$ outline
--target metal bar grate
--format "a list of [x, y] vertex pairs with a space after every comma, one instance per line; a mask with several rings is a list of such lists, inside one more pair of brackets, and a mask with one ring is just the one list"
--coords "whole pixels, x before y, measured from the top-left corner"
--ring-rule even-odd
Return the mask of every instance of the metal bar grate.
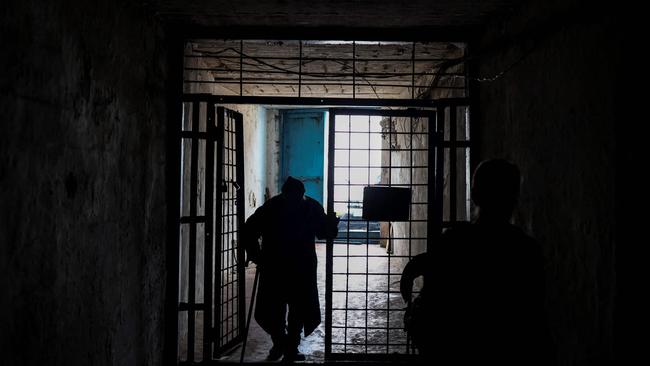
[[305, 97], [330, 97], [360, 99], [366, 98], [379, 99], [418, 99], [427, 94], [431, 89], [444, 90], [458, 97], [465, 97], [465, 44], [454, 42], [387, 42], [296, 40], [207, 40], [199, 39], [187, 41], [185, 49], [184, 87], [187, 92], [198, 93], [205, 92], [224, 96]]
[[220, 321], [217, 325], [216, 350], [216, 356], [230, 348], [242, 340], [243, 331], [244, 311], [244, 279], [241, 247], [238, 245], [243, 216], [243, 150], [242, 115], [219, 106], [217, 110], [222, 126], [219, 138], [222, 144], [220, 187], [220, 217], [221, 221], [219, 267], [220, 277], [219, 286], [216, 290], [220, 293], [219, 310]]
[[[467, 118], [468, 106], [444, 105], [430, 111], [391, 110], [330, 109], [328, 187], [328, 211], [337, 213], [341, 218], [338, 237], [331, 242], [327, 249], [326, 278], [326, 359], [331, 360], [369, 360], [373, 357], [396, 359], [407, 358], [415, 351], [403, 328], [404, 303], [399, 293], [399, 281], [403, 268], [409, 259], [435, 245], [435, 237], [445, 227], [453, 225], [457, 221], [469, 219], [469, 124]], [[410, 218], [404, 222], [372, 222], [361, 219], [362, 189], [369, 184], [411, 188]], [[451, 158], [458, 153], [468, 159]], [[416, 282], [415, 295], [421, 285]], [[454, 187], [468, 187], [463, 190]]]
[[181, 180], [179, 229], [178, 358], [178, 363], [196, 363], [205, 362], [241, 340], [243, 296], [243, 267], [241, 260], [241, 249], [238, 245], [239, 228], [243, 217], [243, 194], [237, 187], [243, 187], [243, 150], [242, 115], [216, 106], [209, 98], [183, 102], [181, 130]]
[[181, 182], [179, 230], [179, 299], [178, 303], [179, 319], [179, 335], [178, 360], [182, 362], [201, 362], [204, 358], [205, 347], [204, 334], [209, 333], [211, 320], [206, 310], [211, 306], [211, 298], [205, 295], [204, 289], [209, 287], [211, 278], [210, 265], [204, 261], [208, 258], [211, 250], [212, 217], [208, 208], [210, 204], [209, 193], [204, 194], [206, 188], [212, 185], [208, 164], [209, 160], [208, 154], [213, 150], [215, 142], [213, 131], [209, 127], [213, 120], [208, 116], [209, 102], [184, 102], [181, 127]]
[[[327, 252], [326, 277], [327, 292], [326, 355], [328, 359], [354, 359], [360, 355], [383, 355], [387, 357], [407, 357], [411, 353], [410, 344], [403, 329], [404, 305], [399, 294], [399, 279], [405, 264], [413, 256], [425, 251], [429, 238], [427, 234], [428, 208], [433, 199], [429, 195], [429, 150], [434, 148], [429, 140], [429, 127], [435, 125], [435, 115], [429, 111], [390, 111], [333, 109], [330, 113], [330, 163], [328, 181], [328, 211], [337, 213], [341, 218], [338, 237], [332, 240]], [[411, 188], [412, 195], [409, 221], [404, 222], [379, 223], [361, 219], [362, 188], [370, 185], [403, 186]]]

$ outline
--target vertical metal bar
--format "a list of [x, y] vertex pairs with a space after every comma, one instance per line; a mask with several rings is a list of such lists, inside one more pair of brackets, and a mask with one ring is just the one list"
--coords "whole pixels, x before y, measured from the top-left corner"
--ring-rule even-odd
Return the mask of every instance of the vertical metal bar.
[[212, 322], [212, 299], [213, 293], [212, 289], [213, 253], [214, 238], [213, 231], [213, 209], [215, 185], [214, 176], [214, 150], [216, 129], [214, 125], [214, 103], [208, 103], [207, 108], [206, 130], [208, 137], [206, 143], [206, 155], [205, 159], [206, 163], [205, 199], [204, 250], [204, 302], [205, 306], [204, 311], [203, 338], [203, 360], [209, 360], [211, 357], [211, 347], [214, 340]]
[[416, 43], [414, 41], [412, 44], [412, 59], [411, 57], [412, 65], [412, 88], [411, 86], [412, 91], [411, 95], [412, 99], [415, 99], [415, 47]]
[[[189, 307], [188, 312], [188, 362], [194, 362], [195, 344], [195, 313], [196, 309], [195, 298], [196, 262], [196, 221], [190, 222], [189, 245], [189, 254], [188, 303]], [[192, 218], [196, 217], [197, 209], [197, 188], [198, 181], [197, 177], [198, 149], [198, 142], [197, 133], [199, 132], [200, 108], [200, 102], [193, 102], [192, 125], [192, 130], [195, 134], [192, 138], [190, 178], [190, 215]]]
[[344, 328], [344, 352], [347, 353], [347, 332], [348, 328], [347, 324], [349, 308], [349, 285], [350, 275], [349, 268], [350, 230], [351, 204], [351, 176], [350, 159], [352, 144], [351, 140], [353, 135], [351, 134], [352, 126], [351, 117], [348, 113], [348, 152], [349, 156], [348, 160], [347, 189], [347, 218], [348, 216], [347, 227], [346, 252], [346, 266], [345, 305]]
[[222, 311], [222, 270], [223, 258], [222, 254], [223, 238], [222, 232], [223, 228], [222, 215], [223, 199], [222, 192], [223, 168], [223, 151], [224, 107], [217, 107], [216, 139], [217, 162], [216, 169], [216, 184], [217, 190], [215, 206], [216, 204], [216, 210], [219, 214], [215, 231], [218, 236], [218, 240], [215, 234], [215, 264], [219, 263], [219, 267], [215, 269], [215, 281], [213, 285], [213, 289], [215, 298], [214, 317], [216, 329], [215, 330], [215, 336], [216, 344], [213, 351], [214, 356], [217, 357], [220, 351], [223, 330], [221, 313]]
[[232, 128], [232, 114], [230, 110], [226, 110], [226, 124], [224, 128], [224, 132], [228, 141], [225, 145], [226, 147], [225, 152], [227, 157], [224, 167], [226, 171], [224, 182], [226, 189], [226, 265], [225, 272], [226, 278], [226, 343], [230, 341], [232, 336], [232, 327], [230, 319], [232, 315], [232, 227], [232, 189], [231, 185], [232, 177], [232, 134], [230, 131]]
[[[331, 359], [332, 349], [332, 301], [333, 279], [333, 252], [334, 238], [327, 238], [326, 251], [326, 314], [325, 351], [325, 360]], [[335, 137], [335, 111], [330, 108], [329, 117], [328, 161], [327, 194], [327, 209], [328, 215], [334, 214], [334, 157]]]
[[443, 134], [445, 113], [443, 108], [437, 108], [435, 116], [432, 112], [429, 118], [429, 125], [428, 138], [429, 142], [428, 159], [428, 184], [427, 193], [428, 197], [427, 208], [427, 251], [433, 250], [433, 242], [441, 232], [442, 226], [443, 188], [444, 160], [444, 149], [442, 146], [441, 141]]
[[228, 207], [229, 211], [229, 239], [228, 246], [229, 244], [228, 260], [229, 258], [228, 273], [230, 275], [229, 286], [229, 300], [228, 323], [230, 327], [229, 341], [235, 337], [235, 331], [233, 322], [235, 294], [234, 281], [234, 275], [233, 270], [235, 266], [234, 260], [235, 248], [234, 243], [235, 218], [236, 192], [232, 191], [235, 188], [233, 183], [235, 179], [235, 170], [234, 166], [235, 162], [234, 157], [234, 120], [233, 112], [228, 110], [228, 130], [229, 146], [228, 155], [229, 157], [228, 164], [229, 192], [228, 190], [229, 203]]
[[409, 183], [411, 190], [411, 203], [409, 206], [409, 250], [408, 255], [410, 260], [412, 253], [412, 226], [413, 214], [412, 216], [413, 206], [412, 204], [413, 200], [413, 166], [415, 165], [413, 159], [413, 117], [410, 117], [410, 132], [409, 137], [410, 141], [409, 148], [410, 163], [409, 172], [410, 176], [409, 177]]
[[[413, 209], [413, 204], [412, 206], [413, 198], [413, 166], [415, 165], [413, 159], [413, 121], [414, 121], [413, 117], [408, 118], [410, 122], [409, 137], [410, 141], [409, 148], [410, 163], [409, 172], [409, 184], [411, 191], [411, 201], [409, 205], [408, 237], [408, 255], [409, 261], [412, 257], [412, 231]], [[410, 355], [410, 341], [411, 337], [409, 333], [407, 333], [406, 344], [406, 353]], [[414, 61], [415, 49], [415, 41], [413, 44], [413, 59]], [[410, 297], [408, 300], [408, 305], [412, 304]]]
[[356, 97], [356, 43], [357, 42], [353, 41], [353, 56], [352, 58], [353, 66], [352, 70], [353, 74], [353, 99], [357, 98]]
[[[387, 295], [387, 311], [386, 334], [386, 353], [388, 354], [390, 351], [390, 304], [390, 284], [391, 262], [391, 252], [395, 249], [393, 248], [392, 231], [392, 222], [389, 222], [389, 237], [388, 244], [390, 248], [387, 252], [387, 287], [386, 291]], [[392, 137], [393, 131], [392, 127], [393, 117], [389, 117], [389, 128], [388, 161], [388, 186], [392, 186]]]
[[240, 50], [239, 54], [240, 58], [240, 76], [239, 80], [240, 84], [240, 96], [243, 96], [243, 54], [244, 56], [243, 49], [243, 40], [240, 40]]
[[[366, 256], [365, 260], [366, 264], [365, 281], [365, 353], [368, 353], [368, 297], [369, 275], [369, 263], [370, 259], [369, 257], [370, 235], [370, 221], [366, 221]], [[368, 159], [367, 163], [368, 167], [367, 174], [367, 183], [369, 187], [371, 183], [370, 180], [370, 159], [371, 149], [370, 151], [371, 143], [371, 117], [372, 116], [368, 115], [368, 144], [367, 155]]]
[[298, 97], [301, 97], [302, 76], [302, 50], [303, 44], [301, 39], [299, 42], [299, 78], [298, 93]]
[[235, 267], [234, 260], [235, 249], [234, 245], [235, 213], [234, 213], [236, 202], [236, 193], [232, 190], [236, 187], [232, 184], [235, 180], [234, 157], [234, 143], [233, 145], [234, 136], [233, 132], [234, 128], [234, 119], [232, 111], [228, 111], [228, 129], [229, 149], [228, 154], [229, 158], [228, 163], [228, 167], [229, 193], [228, 191], [229, 203], [228, 207], [229, 213], [228, 217], [229, 223], [229, 251], [228, 255], [229, 261], [228, 268], [228, 272], [230, 276], [229, 285], [229, 310], [228, 314], [229, 318], [229, 324], [231, 333], [229, 336], [230, 341], [234, 336], [234, 324], [232, 324], [232, 317], [234, 313], [234, 299], [235, 295], [233, 269]]
[[245, 329], [245, 318], [246, 312], [245, 301], [245, 255], [244, 248], [240, 243], [241, 235], [241, 231], [244, 225], [245, 219], [245, 177], [244, 154], [244, 142], [243, 119], [243, 115], [237, 112], [236, 117], [236, 144], [237, 180], [239, 187], [237, 191], [237, 219], [238, 225], [237, 239], [238, 275], [239, 295], [238, 306], [239, 304], [238, 316], [240, 331]]
[[449, 152], [450, 164], [450, 203], [449, 207], [450, 211], [450, 221], [454, 224], [457, 220], [457, 144], [457, 108], [453, 104], [450, 108], [449, 118], [450, 138], [450, 148]]

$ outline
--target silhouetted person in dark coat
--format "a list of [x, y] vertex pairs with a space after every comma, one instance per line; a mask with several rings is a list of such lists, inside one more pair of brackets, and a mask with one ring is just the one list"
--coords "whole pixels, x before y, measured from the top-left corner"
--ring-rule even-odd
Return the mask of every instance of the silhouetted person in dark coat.
[[553, 355], [544, 307], [545, 285], [543, 258], [539, 244], [510, 222], [519, 194], [520, 173], [516, 166], [504, 160], [483, 161], [475, 171], [472, 183], [472, 200], [478, 208], [478, 217], [473, 223], [460, 223], [445, 231], [441, 238], [420, 260], [406, 267], [410, 281], [418, 275], [424, 275], [428, 290], [427, 299], [428, 316], [421, 320], [429, 330], [429, 336], [422, 346], [425, 350], [424, 355], [451, 365], [480, 364], [519, 365], [544, 365], [552, 363]]
[[[321, 323], [317, 284], [317, 258], [315, 248], [315, 237], [322, 239], [336, 237], [338, 220], [335, 216], [326, 216], [323, 207], [315, 200], [304, 195], [305, 190], [302, 182], [289, 176], [282, 188], [282, 193], [268, 200], [249, 217], [244, 226], [244, 243], [249, 259], [257, 264], [260, 272], [260, 280], [254, 319], [271, 336], [273, 343], [268, 359], [273, 360], [279, 359], [283, 354], [286, 361], [303, 360], [304, 356], [297, 351], [301, 338], [300, 334], [303, 329], [306, 337]], [[261, 249], [257, 240], [262, 237]]]

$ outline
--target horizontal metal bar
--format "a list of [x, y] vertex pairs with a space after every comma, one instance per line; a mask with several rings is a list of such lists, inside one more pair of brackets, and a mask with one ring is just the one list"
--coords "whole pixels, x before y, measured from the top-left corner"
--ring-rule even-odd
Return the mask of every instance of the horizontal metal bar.
[[[411, 117], [430, 118], [434, 118], [433, 111], [425, 110], [408, 109], [394, 110], [384, 110], [364, 108], [334, 108], [330, 111], [336, 115], [353, 115], [366, 116]], [[433, 107], [439, 106], [442, 107], [448, 105], [439, 102], [446, 101], [453, 104], [463, 101], [466, 101], [467, 98], [450, 98], [446, 99], [430, 100], [434, 102]], [[412, 100], [411, 98], [406, 100]], [[416, 101], [421, 99], [415, 99]]]
[[[410, 63], [414, 60], [417, 62], [442, 62], [456, 60], [451, 58], [413, 58], [409, 56], [408, 58], [362, 58], [340, 57], [303, 57], [301, 61], [336, 61], [379, 62], [406, 62]], [[184, 57], [189, 58], [234, 59], [239, 60], [241, 55], [228, 55], [222, 54], [216, 55], [207, 51], [195, 51], [203, 54], [185, 54]], [[248, 53], [242, 58], [245, 60], [279, 60], [300, 61], [301, 57], [289, 56], [258, 56]], [[186, 70], [207, 71], [219, 71], [218, 69], [210, 68], [185, 68]], [[239, 70], [226, 70], [228, 71], [239, 72]], [[406, 75], [411, 75], [411, 73], [403, 73]], [[425, 74], [423, 73], [416, 73], [416, 75], [421, 74]], [[250, 70], [243, 70], [246, 72]], [[458, 73], [460, 75], [466, 75]]]
[[[238, 316], [238, 313], [236, 311], [232, 313], [225, 318], [222, 318], [221, 321], [222, 324], [231, 319], [234, 319], [237, 314]], [[225, 305], [230, 303], [221, 303], [221, 305]]]
[[[382, 255], [378, 255], [374, 254], [370, 255], [358, 254], [348, 254], [344, 255], [340, 254], [336, 254], [332, 257], [339, 258], [387, 258], [389, 254]], [[410, 258], [413, 256], [403, 255], [390, 255], [391, 258]], [[346, 274], [344, 273], [337, 273], [340, 274]], [[370, 274], [376, 274], [374, 273], [367, 273]], [[353, 246], [355, 245], [353, 244], [349, 244]], [[423, 240], [425, 239], [420, 239]]]
[[[186, 79], [182, 81], [187, 84], [195, 83], [196, 84], [225, 84], [248, 85], [280, 85], [297, 86], [301, 85], [306, 86], [329, 86], [372, 87], [410, 88], [414, 87], [410, 84], [403, 85], [399, 84], [374, 83], [366, 84], [362, 83], [338, 82], [307, 82], [303, 81], [300, 83], [296, 82], [278, 81], [260, 81], [226, 80], [198, 80]], [[436, 86], [436, 89], [457, 90], [465, 90], [465, 86]], [[415, 85], [416, 88], [425, 88], [430, 86], [427, 83], [422, 85]]]
[[[382, 326], [384, 327], [370, 327], [356, 326], [334, 325], [333, 323], [332, 328], [339, 329], [361, 329], [366, 330], [364, 329], [379, 330], [399, 330], [404, 331], [403, 325], [398, 327]], [[331, 344], [337, 344], [341, 345], [345, 344], [350, 345], [364, 345], [367, 343], [358, 344], [360, 343], [354, 343], [346, 342], [348, 343], [338, 342], [334, 342]], [[385, 345], [388, 343], [382, 343], [377, 345]], [[372, 345], [369, 342], [368, 345]], [[391, 343], [394, 345], [396, 343]], [[397, 344], [402, 344], [401, 342]], [[400, 311], [406, 311], [405, 310]]]
[[399, 168], [403, 169], [412, 168], [416, 169], [417, 168], [427, 168], [429, 167], [425, 165], [419, 166], [421, 165], [405, 166], [391, 166], [369, 165], [334, 165], [335, 168], [348, 168], [369, 169], [373, 169], [388, 168], [395, 169]]
[[[285, 105], [301, 105], [306, 106], [311, 105], [334, 106], [366, 106], [370, 107], [377, 106], [418, 107], [429, 107], [433, 108], [441, 106], [469, 106], [469, 98], [449, 98], [432, 100], [418, 99], [381, 99], [359, 98], [325, 98], [303, 97], [278, 97], [256, 96], [235, 96], [203, 94], [183, 94], [182, 101], [207, 101], [216, 103], [237, 104], [262, 104]], [[364, 115], [398, 115], [407, 117], [412, 115], [415, 116], [423, 116], [426, 111], [406, 110], [363, 110], [369, 112]], [[345, 114], [353, 114], [353, 109], [345, 109], [350, 112]], [[365, 113], [354, 113], [363, 115]]]
[[[362, 361], [367, 362], [369, 361], [382, 363], [411, 360], [416, 360], [417, 356], [412, 354], [380, 353], [338, 353], [332, 352], [329, 356], [330, 361]], [[404, 347], [404, 351], [406, 352], [407, 343], [393, 344], [377, 344], [377, 346], [383, 346]], [[355, 346], [364, 347], [365, 344], [348, 344], [348, 346]], [[339, 346], [347, 344], [335, 344]]]
[[[361, 218], [357, 219], [346, 219], [343, 221], [358, 222], [362, 221], [365, 222], [370, 220], [365, 220]], [[402, 222], [409, 222], [407, 221], [414, 222], [419, 222], [426, 221], [428, 220], [412, 219], [411, 220], [405, 221], [399, 221]], [[348, 185], [346, 184], [338, 184], [342, 186]], [[393, 186], [395, 186], [394, 184]]]
[[[430, 149], [424, 148], [402, 149], [379, 148], [335, 148], [335, 151], [384, 151], [397, 152], [404, 151], [402, 152], [417, 151], [427, 151]], [[386, 166], [389, 167], [391, 166]]]
[[[332, 342], [332, 345], [352, 347], [363, 347], [367, 346], [378, 347], [382, 347], [386, 348], [387, 346], [394, 347], [404, 347], [408, 344], [406, 342], [402, 343], [355, 343], [347, 342], [349, 343], [336, 342]], [[346, 353], [346, 355], [365, 355], [363, 356], [370, 355], [382, 355], [379, 353], [371, 353], [367, 354], [363, 353], [358, 353]], [[390, 328], [390, 330], [399, 330], [404, 328]], [[404, 356], [407, 356], [407, 354], [400, 354]], [[336, 329], [344, 329], [340, 327]], [[387, 327], [382, 329], [387, 330]], [[373, 364], [367, 365], [369, 366]]]
[[[401, 275], [401, 272], [393, 272], [389, 273], [385, 272], [333, 272], [333, 275], [343, 275], [347, 276], [352, 275], [359, 276], [359, 275], [368, 277], [371, 276], [377, 276], [381, 275], [385, 276], [390, 275]], [[408, 259], [412, 257], [402, 257], [400, 258], [404, 258]], [[391, 259], [397, 258], [392, 256], [391, 255]], [[360, 291], [363, 293], [368, 291], [363, 290], [365, 291]], [[384, 257], [388, 259], [388, 256]]]
[[[363, 204], [363, 201], [359, 201], [341, 200], [333, 200], [333, 203], [339, 203], [351, 205], [356, 205]], [[425, 205], [429, 203], [427, 202], [421, 202], [417, 201], [419, 202], [409, 202], [410, 205]], [[385, 187], [382, 185], [377, 185], [368, 183], [370, 184], [368, 185], [374, 187], [378, 186]], [[354, 220], [342, 219], [341, 221], [356, 221]], [[374, 222], [376, 220], [361, 220], [364, 221]]]
[[[384, 131], [357, 131], [339, 130], [335, 130], [335, 134], [362, 135], [419, 135], [427, 135], [428, 137], [429, 132], [406, 132]], [[365, 124], [368, 121], [356, 121], [352, 123]], [[346, 116], [343, 114], [336, 114], [342, 116]], [[427, 117], [422, 117], [425, 118]]]
[[[401, 151], [428, 151], [428, 149], [400, 149], [378, 148], [357, 148], [335, 147], [334, 150], [337, 151], [392, 151], [396, 152]], [[441, 146], [445, 148], [469, 148], [473, 145], [471, 141], [467, 140], [463, 140], [455, 141], [446, 140], [442, 142]], [[374, 133], [362, 132], [355, 132], [337, 131], [336, 134], [355, 134], [353, 133], [362, 134], [375, 134], [388, 135], [388, 133], [372, 132]], [[402, 167], [411, 167], [409, 166], [399, 166]], [[397, 133], [389, 133], [392, 135]]]
[[[340, 81], [340, 78], [361, 77], [368, 81], [378, 81], [395, 78], [396, 79], [401, 78], [412, 77], [412, 73], [392, 72], [358, 72], [353, 74], [352, 72], [318, 72], [312, 71], [300, 73], [291, 70], [255, 69], [245, 69], [242, 73], [269, 75], [281, 75], [285, 76], [284, 78], [266, 77], [244, 77], [243, 80], [260, 80], [264, 81], [268, 80], [287, 81], [297, 80], [300, 76], [322, 81]], [[217, 68], [197, 68], [185, 67], [185, 71], [207, 72], [223, 76], [215, 77], [214, 81], [223, 80], [239, 80], [239, 69]], [[459, 77], [465, 77], [465, 74], [457, 72], [442, 72], [426, 71], [424, 72], [416, 72], [415, 75], [426, 76]], [[233, 74], [232, 78], [226, 74]]]
[[[239, 279], [236, 279], [231, 282], [228, 282], [224, 284], [222, 284], [220, 288], [223, 289], [227, 287], [229, 287], [239, 282]], [[234, 268], [236, 267], [230, 267], [230, 269]]]
[[[401, 187], [420, 186], [427, 186], [427, 184], [425, 183], [412, 183], [410, 184], [393, 184], [390, 186], [395, 187]], [[334, 183], [334, 186], [368, 186], [368, 184], [366, 183], [360, 184], [362, 183]]]
[[[276, 81], [272, 80], [268, 81], [253, 81], [255, 80], [243, 81], [247, 79], [245, 78], [242, 80], [229, 79], [221, 78], [221, 80], [215, 78], [212, 80], [202, 80], [186, 79], [182, 81], [187, 84], [226, 84], [249, 85], [292, 85], [296, 86], [300, 85], [307, 86], [352, 86], [368, 88], [375, 87], [400, 88], [411, 88], [414, 86], [406, 81], [407, 84], [368, 83], [357, 83], [333, 80], [331, 81], [309, 82], [305, 81], [299, 82], [293, 82], [290, 80]], [[465, 90], [465, 86], [449, 86], [441, 85], [436, 87], [436, 89], [459, 90]], [[415, 85], [416, 88], [426, 88], [430, 86], [427, 84], [420, 85]]]
[[[388, 292], [385, 290], [363, 290], [365, 291], [357, 290], [332, 290], [332, 293], [352, 293], [363, 294], [372, 293], [387, 294], [385, 293], [392, 294], [400, 294], [399, 290], [390, 291]], [[396, 274], [391, 274], [394, 275], [401, 275], [401, 273], [394, 273]]]

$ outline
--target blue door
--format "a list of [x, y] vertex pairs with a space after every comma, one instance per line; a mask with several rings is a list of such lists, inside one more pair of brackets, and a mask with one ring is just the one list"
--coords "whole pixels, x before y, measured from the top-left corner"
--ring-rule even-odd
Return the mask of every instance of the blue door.
[[323, 204], [324, 143], [325, 110], [315, 109], [307, 109], [305, 110], [286, 110], [282, 112], [281, 162], [280, 187], [289, 175], [304, 182], [306, 195]]

